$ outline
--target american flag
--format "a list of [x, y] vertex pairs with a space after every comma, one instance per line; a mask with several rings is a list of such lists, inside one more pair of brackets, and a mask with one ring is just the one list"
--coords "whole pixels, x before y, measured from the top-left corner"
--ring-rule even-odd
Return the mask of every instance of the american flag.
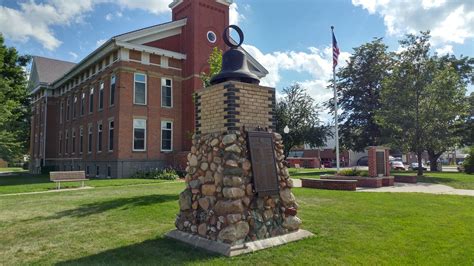
[[338, 62], [338, 57], [340, 53], [337, 43], [336, 36], [335, 38], [334, 32], [332, 32], [332, 36], [333, 52], [333, 68], [335, 68], [337, 66]]

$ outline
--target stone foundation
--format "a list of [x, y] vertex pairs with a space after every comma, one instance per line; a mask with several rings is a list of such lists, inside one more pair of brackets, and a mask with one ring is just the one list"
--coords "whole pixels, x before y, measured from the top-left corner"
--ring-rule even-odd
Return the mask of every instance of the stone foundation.
[[175, 224], [178, 230], [211, 240], [235, 245], [285, 234], [298, 230], [301, 223], [300, 219], [296, 216], [298, 207], [294, 196], [291, 191], [293, 184], [287, 168], [283, 163], [283, 143], [279, 134], [273, 132], [277, 173], [279, 182], [279, 193], [271, 196], [258, 197], [254, 190], [252, 172], [252, 166], [248, 149], [246, 132], [243, 130], [220, 133], [210, 133], [193, 136], [193, 145], [187, 157], [188, 161], [185, 190], [180, 193], [179, 201], [180, 211], [177, 216]]
[[405, 183], [417, 183], [417, 176], [411, 176], [399, 175], [395, 175], [394, 177], [394, 181], [396, 182]]

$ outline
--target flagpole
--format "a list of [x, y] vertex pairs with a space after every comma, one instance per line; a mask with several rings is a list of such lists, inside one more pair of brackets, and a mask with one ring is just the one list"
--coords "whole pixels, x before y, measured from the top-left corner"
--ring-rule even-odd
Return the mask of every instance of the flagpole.
[[[335, 114], [335, 135], [336, 155], [336, 163], [337, 171], [340, 171], [340, 163], [339, 148], [339, 144], [338, 125], [338, 103], [336, 85], [335, 65], [333, 65], [333, 84], [334, 94]], [[332, 36], [330, 37], [334, 36], [334, 26], [331, 26]]]

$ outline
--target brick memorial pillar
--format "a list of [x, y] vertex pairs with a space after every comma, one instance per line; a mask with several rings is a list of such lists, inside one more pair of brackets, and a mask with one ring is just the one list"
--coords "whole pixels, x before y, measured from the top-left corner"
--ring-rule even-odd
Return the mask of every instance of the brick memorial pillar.
[[368, 149], [368, 173], [369, 177], [376, 177], [378, 176], [376, 166], [376, 155], [377, 147], [373, 146], [370, 146]]
[[[177, 230], [169, 232], [167, 236], [202, 248], [228, 256], [238, 255], [311, 236], [310, 232], [299, 229], [301, 221], [297, 216], [298, 205], [291, 190], [293, 183], [284, 162], [283, 144], [281, 135], [272, 131], [274, 127], [275, 89], [258, 85], [258, 78], [247, 70], [245, 54], [233, 47], [224, 54], [222, 71], [211, 80], [212, 86], [200, 90], [195, 94], [196, 114], [196, 121], [191, 150], [187, 157], [188, 161], [185, 189], [179, 195], [179, 211], [175, 223]], [[239, 69], [231, 69], [237, 65]]]

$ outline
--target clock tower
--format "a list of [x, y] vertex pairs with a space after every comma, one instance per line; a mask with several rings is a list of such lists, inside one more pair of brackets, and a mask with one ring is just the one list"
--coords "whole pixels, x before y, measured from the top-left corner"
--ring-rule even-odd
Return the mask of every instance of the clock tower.
[[182, 53], [186, 54], [186, 59], [183, 66], [183, 78], [182, 105], [183, 133], [182, 140], [184, 149], [190, 148], [191, 144], [190, 134], [194, 132], [195, 110], [193, 100], [193, 93], [202, 87], [202, 82], [200, 78], [200, 73], [208, 71], [208, 59], [214, 47], [217, 47], [224, 51], [226, 47], [222, 38], [223, 31], [229, 24], [229, 5], [233, 2], [230, 0], [175, 0], [170, 5], [172, 12], [172, 21], [184, 19], [188, 20], [182, 31], [180, 44]]

